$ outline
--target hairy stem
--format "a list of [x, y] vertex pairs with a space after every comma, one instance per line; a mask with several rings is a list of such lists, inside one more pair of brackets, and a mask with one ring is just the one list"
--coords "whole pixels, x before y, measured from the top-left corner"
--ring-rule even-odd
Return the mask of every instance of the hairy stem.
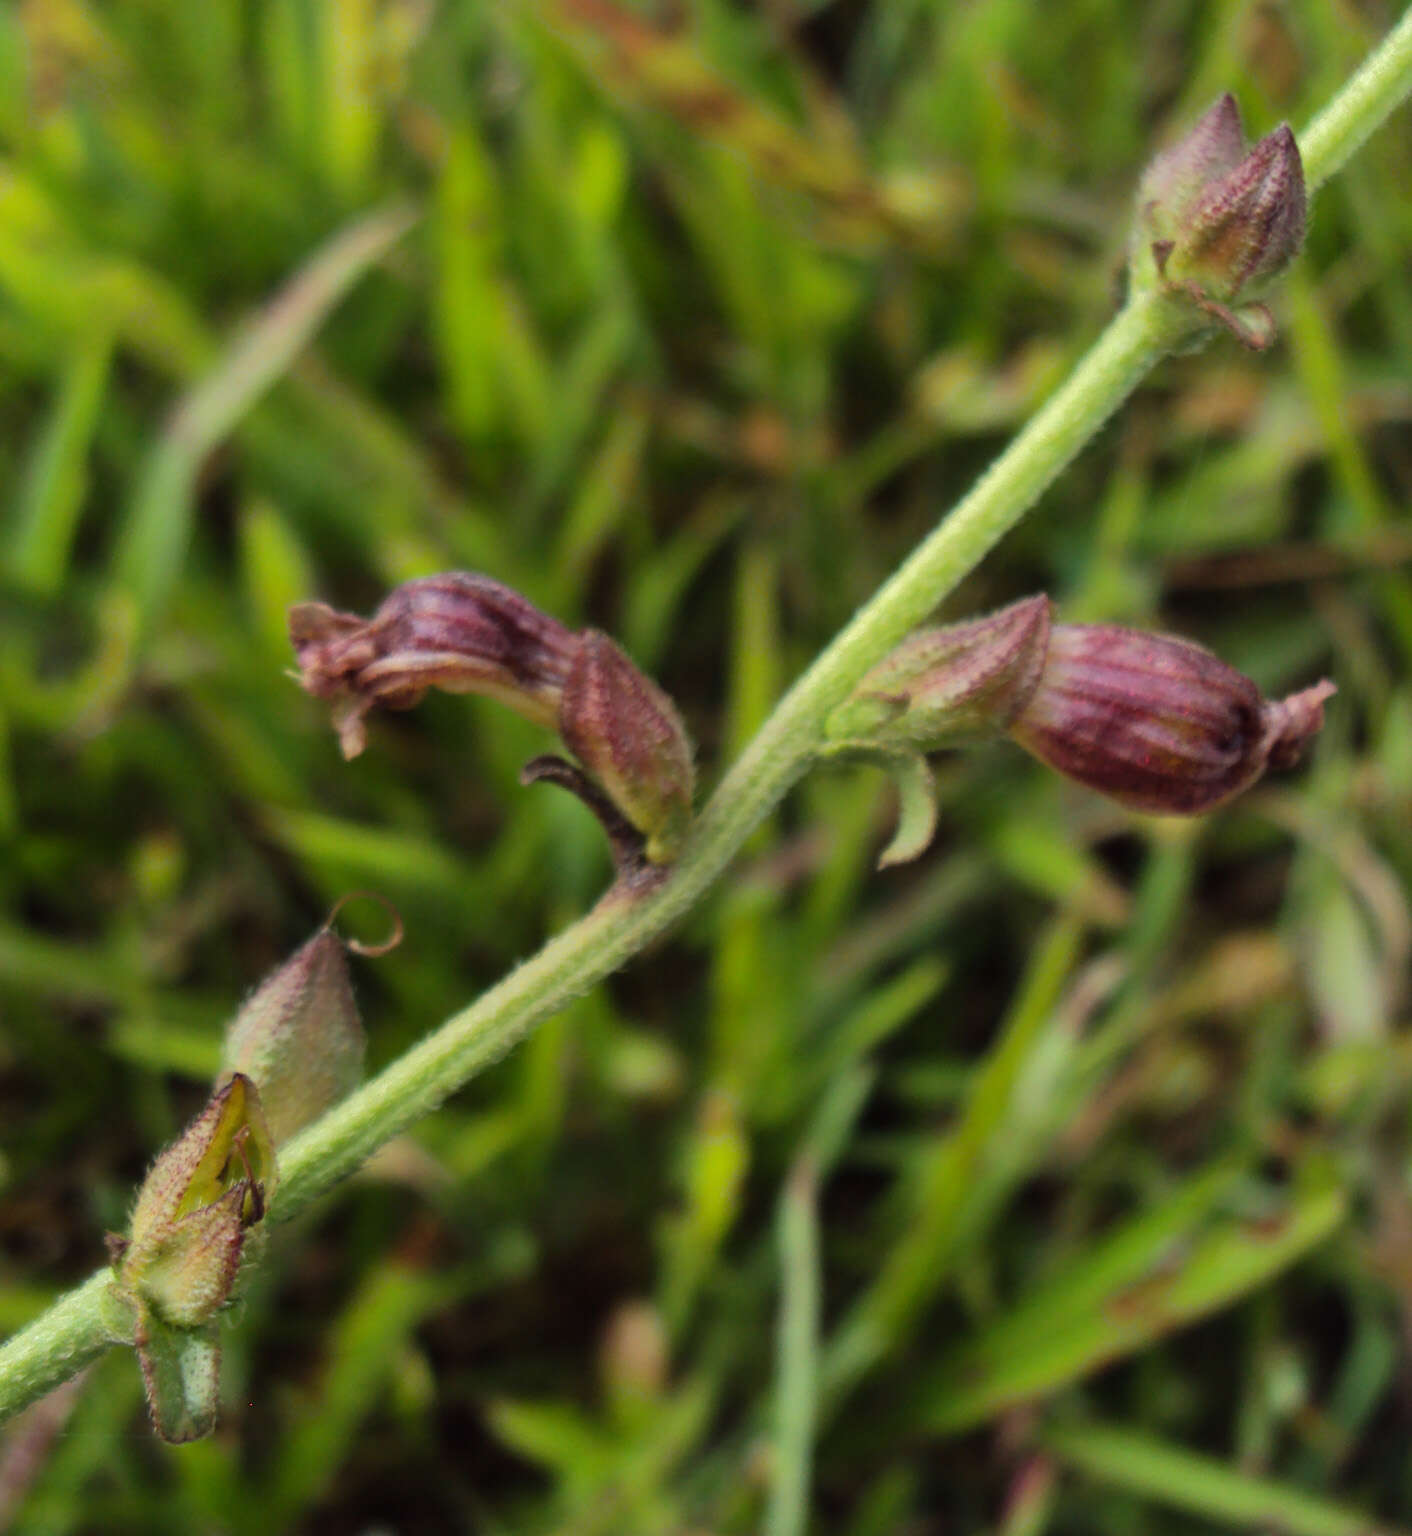
[[59, 1298], [46, 1312], [0, 1347], [0, 1421], [8, 1417], [78, 1371], [112, 1342], [104, 1318], [104, 1297], [112, 1276], [105, 1268], [90, 1276], [85, 1282]]
[[1171, 342], [1173, 319], [1161, 298], [1142, 297], [1118, 315], [1066, 382], [955, 509], [823, 652], [788, 694], [720, 785], [699, 818], [686, 850], [655, 887], [626, 894], [616, 891], [539, 953], [293, 1140], [280, 1155], [281, 1183], [272, 1214], [282, 1220], [361, 1163], [372, 1150], [432, 1108], [546, 1017], [611, 973], [691, 906], [726, 867], [748, 835], [805, 770], [816, 750], [823, 717], [881, 657], [936, 606], [1028, 508], [1117, 407]]
[[[867, 670], [931, 612], [1022, 517], [1182, 333], [1185, 323], [1159, 294], [1140, 295], [1117, 315], [1067, 380], [956, 507], [840, 633], [795, 684], [721, 783], [699, 818], [686, 851], [655, 886], [628, 894], [618, 890], [474, 1003], [454, 1014], [432, 1034], [281, 1149], [281, 1182], [271, 1216], [287, 1220], [359, 1165], [374, 1149], [434, 1108], [547, 1017], [615, 971], [693, 905], [727, 866], [749, 834], [801, 776], [815, 752], [823, 719]], [[109, 1342], [102, 1318], [107, 1272], [101, 1270], [0, 1347], [0, 1419], [7, 1417], [80, 1368]], [[1346, 161], [1412, 89], [1412, 17], [1410, 11], [1300, 140], [1307, 182], [1316, 187]]]
[[1412, 5], [1401, 19], [1302, 134], [1299, 141], [1306, 185], [1311, 192], [1338, 171], [1412, 91]]

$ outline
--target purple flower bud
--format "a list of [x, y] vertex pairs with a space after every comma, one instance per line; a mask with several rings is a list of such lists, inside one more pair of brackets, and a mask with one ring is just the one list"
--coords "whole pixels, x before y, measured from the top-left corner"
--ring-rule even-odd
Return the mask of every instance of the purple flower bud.
[[622, 869], [671, 860], [682, 844], [690, 817], [693, 779], [690, 743], [673, 702], [605, 636], [591, 629], [574, 634], [504, 585], [478, 574], [453, 572], [398, 586], [368, 621], [315, 602], [297, 605], [290, 611], [290, 630], [305, 691], [331, 702], [344, 756], [356, 756], [365, 746], [364, 716], [376, 703], [402, 709], [416, 704], [429, 687], [491, 695], [537, 724], [555, 727], [590, 777], [559, 758], [542, 757], [527, 766], [525, 782], [550, 778], [579, 794], [605, 824]]
[[824, 732], [833, 741], [861, 740], [886, 750], [927, 750], [971, 737], [992, 735], [1016, 717], [1036, 687], [1044, 665], [1050, 630], [1050, 600], [1041, 593], [976, 620], [915, 632], [866, 675], [848, 701], [830, 714]]
[[565, 744], [627, 820], [645, 839], [644, 851], [650, 863], [668, 863], [681, 848], [690, 819], [694, 777], [689, 739], [673, 701], [635, 666], [610, 637], [591, 629], [580, 634], [578, 653], [563, 688], [558, 723]]
[[1179, 141], [1155, 157], [1141, 176], [1138, 194], [1138, 207], [1154, 221], [1162, 224], [1161, 232], [1171, 238], [1178, 232], [1180, 211], [1190, 206], [1208, 183], [1234, 169], [1246, 155], [1246, 145], [1238, 103], [1230, 93], [1223, 94]]
[[1304, 241], [1306, 200], [1301, 158], [1295, 136], [1285, 124], [1247, 150], [1235, 100], [1224, 95], [1177, 144], [1154, 159], [1139, 184], [1135, 242], [1131, 262], [1133, 283], [1139, 287], [1161, 286], [1171, 295], [1187, 299], [1210, 318], [1228, 326], [1247, 346], [1267, 346], [1273, 328], [1262, 306], [1251, 306], [1248, 314], [1228, 308], [1246, 302], [1264, 283], [1288, 266]]
[[1133, 808], [1153, 813], [1196, 814], [1212, 809], [1252, 785], [1270, 766], [1283, 767], [1296, 762], [1305, 743], [1323, 726], [1323, 703], [1335, 690], [1328, 681], [1278, 702], [1264, 701], [1254, 683], [1202, 647], [1180, 639], [1113, 626], [1058, 626], [1054, 626], [1040, 683], [1008, 731], [1017, 742], [1056, 770]]
[[345, 757], [358, 756], [365, 744], [364, 715], [376, 704], [405, 709], [416, 705], [429, 687], [491, 695], [538, 724], [554, 725], [560, 696], [578, 645], [570, 631], [503, 584], [476, 573], [452, 572], [404, 583], [391, 592], [370, 620], [337, 611], [321, 603], [298, 604], [290, 612], [290, 631], [305, 691], [333, 702], [335, 723]]
[[1267, 768], [1291, 767], [1323, 724], [1323, 703], [1335, 690], [1327, 681], [1277, 702], [1263, 699], [1254, 683], [1198, 645], [1174, 637], [1111, 626], [1051, 626], [1049, 601], [1042, 594], [971, 622], [916, 632], [866, 675], [852, 696], [829, 716], [825, 729], [830, 751], [875, 753], [902, 758], [1004, 732], [1051, 767], [1138, 810], [1192, 815], [1215, 807], [1255, 782]]
[[1208, 296], [1232, 302], [1246, 287], [1255, 287], [1287, 266], [1302, 244], [1305, 232], [1306, 204], [1302, 164], [1294, 133], [1284, 124], [1255, 145], [1238, 166], [1205, 187], [1190, 209], [1188, 231], [1175, 249], [1167, 267], [1175, 279], [1194, 279]]

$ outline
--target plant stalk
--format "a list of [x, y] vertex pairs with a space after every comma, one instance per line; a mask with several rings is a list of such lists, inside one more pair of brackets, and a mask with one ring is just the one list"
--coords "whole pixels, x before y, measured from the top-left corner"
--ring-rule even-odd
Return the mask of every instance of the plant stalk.
[[[279, 1190], [270, 1215], [287, 1220], [357, 1167], [379, 1146], [436, 1107], [548, 1017], [612, 973], [689, 909], [726, 868], [750, 833], [804, 773], [817, 747], [823, 720], [868, 670], [932, 611], [1023, 516], [1186, 329], [1178, 307], [1151, 291], [1137, 296], [1115, 317], [1069, 377], [955, 508], [843, 629], [789, 691], [706, 804], [682, 857], [653, 886], [628, 892], [616, 887], [583, 918], [281, 1149]], [[0, 1420], [5, 1419], [73, 1373], [110, 1343], [102, 1316], [109, 1271], [100, 1270], [0, 1347]], [[1300, 140], [1306, 177], [1312, 188], [1336, 171], [1412, 89], [1412, 15], [1410, 10]]]
[[1130, 303], [1114, 320], [1064, 384], [960, 503], [833, 641], [789, 692], [721, 783], [698, 819], [686, 850], [655, 886], [630, 893], [614, 888], [594, 909], [507, 977], [292, 1140], [280, 1153], [280, 1186], [270, 1215], [284, 1220], [357, 1166], [378, 1146], [441, 1103], [449, 1094], [520, 1040], [534, 1025], [606, 977], [686, 911], [719, 876], [755, 827], [805, 771], [817, 748], [823, 719], [869, 669], [928, 614], [1020, 518], [1163, 354], [1178, 331], [1167, 301], [1147, 294]]

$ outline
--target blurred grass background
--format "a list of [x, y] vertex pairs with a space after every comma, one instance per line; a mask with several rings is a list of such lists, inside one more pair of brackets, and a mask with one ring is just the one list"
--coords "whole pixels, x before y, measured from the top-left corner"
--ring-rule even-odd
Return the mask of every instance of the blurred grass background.
[[[1350, 0], [985, 3], [688, 0], [631, 10], [602, 0], [23, 0], [0, 13], [0, 1329], [16, 1328], [97, 1263], [149, 1158], [197, 1107], [237, 1000], [352, 888], [374, 887], [402, 910], [408, 941], [356, 975], [377, 1067], [590, 905], [610, 875], [600, 835], [576, 803], [514, 779], [546, 738], [482, 701], [443, 698], [377, 724], [369, 753], [344, 766], [322, 710], [289, 681], [284, 607], [311, 596], [366, 610], [397, 580], [455, 566], [487, 570], [565, 619], [611, 630], [684, 706], [708, 785], [801, 667], [1022, 423], [1112, 311], [1134, 178], [1154, 145], [1231, 87], [1253, 132], [1309, 117], [1396, 16]], [[1412, 1530], [1412, 1203], [1407, 992], [1412, 868], [1412, 381], [1412, 135], [1405, 112], [1318, 198], [1306, 258], [1277, 296], [1282, 342], [1260, 357], [1224, 341], [1168, 364], [948, 607], [957, 616], [1046, 588], [1066, 618], [1158, 625], [1202, 639], [1273, 692], [1331, 673], [1341, 690], [1311, 766], [1194, 825], [1125, 814], [999, 746], [940, 762], [942, 836], [916, 866], [872, 873], [893, 810], [872, 770], [818, 772], [756, 837], [738, 870], [680, 932], [535, 1036], [276, 1242], [226, 1334], [226, 1406], [216, 1438], [173, 1449], [150, 1437], [132, 1355], [116, 1351], [13, 1429], [0, 1458], [0, 1519], [25, 1532], [841, 1533], [1162, 1533], [1245, 1529], [1317, 1536]]]

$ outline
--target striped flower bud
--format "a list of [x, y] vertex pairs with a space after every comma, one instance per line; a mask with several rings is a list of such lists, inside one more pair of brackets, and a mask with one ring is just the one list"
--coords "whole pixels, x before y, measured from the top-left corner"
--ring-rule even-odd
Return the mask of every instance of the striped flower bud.
[[667, 863], [678, 853], [690, 822], [693, 787], [692, 751], [684, 726], [672, 700], [636, 667], [609, 637], [592, 629], [581, 633], [578, 653], [564, 685], [559, 712], [559, 730], [565, 744], [644, 841], [643, 852], [650, 863]]
[[690, 742], [674, 703], [606, 636], [594, 630], [571, 632], [504, 585], [474, 573], [453, 572], [405, 583], [391, 593], [368, 621], [315, 602], [298, 605], [290, 611], [290, 630], [305, 691], [333, 703], [334, 721], [345, 757], [356, 756], [365, 746], [364, 716], [375, 705], [411, 708], [429, 687], [494, 696], [534, 722], [556, 729], [582, 768], [555, 757], [537, 757], [524, 771], [522, 782], [550, 779], [577, 794], [602, 821], [622, 871], [671, 861], [682, 846], [691, 814], [693, 774]]
[[972, 622], [915, 632], [866, 676], [849, 700], [830, 715], [825, 730], [833, 749], [907, 756], [981, 737], [1006, 734], [1054, 769], [1137, 810], [1189, 815], [1213, 809], [1255, 782], [1268, 768], [1290, 767], [1323, 724], [1323, 703], [1335, 690], [1327, 681], [1277, 702], [1263, 699], [1255, 684], [1202, 647], [1178, 638], [1114, 626], [1051, 625], [1048, 599], [1039, 595]]
[[1154, 813], [1195, 814], [1211, 810], [1252, 785], [1270, 767], [1290, 767], [1323, 724], [1323, 703], [1335, 690], [1327, 680], [1281, 701], [1264, 700], [1253, 682], [1202, 647], [1181, 639], [1114, 626], [1054, 626], [1039, 685], [1008, 730], [1014, 740], [1058, 771], [1133, 808]]
[[332, 701], [335, 725], [345, 757], [356, 757], [365, 747], [364, 717], [375, 704], [400, 709], [414, 707], [429, 688], [491, 695], [539, 725], [555, 725], [562, 689], [575, 655], [576, 640], [570, 631], [504, 584], [477, 573], [452, 572], [404, 583], [391, 592], [370, 620], [337, 611], [321, 603], [304, 603], [291, 608], [289, 624], [304, 689], [314, 696]]
[[1284, 124], [1247, 149], [1236, 102], [1228, 93], [1215, 103], [1182, 140], [1154, 160], [1140, 180], [1131, 273], [1135, 287], [1160, 286], [1231, 329], [1247, 346], [1265, 346], [1273, 333], [1273, 323], [1264, 308], [1246, 301], [1290, 263], [1304, 241], [1306, 198], [1301, 158], [1293, 132]]
[[1138, 192], [1139, 214], [1150, 223], [1154, 234], [1171, 238], [1177, 231], [1176, 218], [1199, 198], [1207, 185], [1234, 170], [1246, 156], [1246, 143], [1239, 107], [1233, 95], [1225, 92], [1181, 138], [1153, 159], [1142, 174]]

